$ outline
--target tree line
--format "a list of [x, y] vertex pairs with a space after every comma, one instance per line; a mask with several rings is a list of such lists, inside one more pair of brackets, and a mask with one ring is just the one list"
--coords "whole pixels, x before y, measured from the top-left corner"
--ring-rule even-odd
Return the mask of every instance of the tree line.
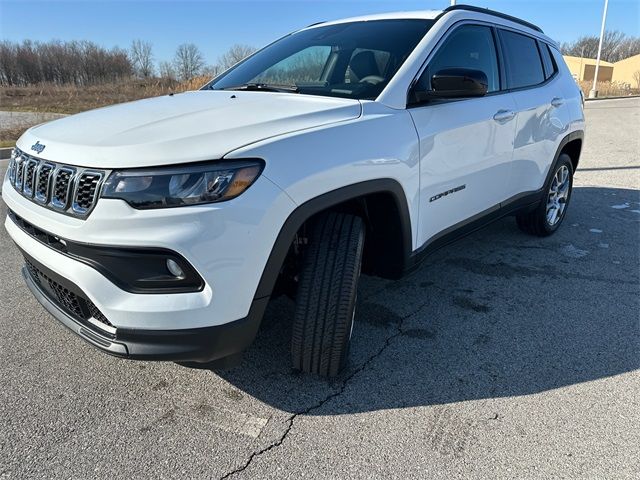
[[212, 65], [207, 64], [204, 55], [196, 45], [191, 43], [183, 44], [178, 47], [172, 60], [159, 62], [156, 67], [152, 44], [142, 40], [134, 40], [128, 50], [117, 48], [108, 49], [89, 41], [59, 41], [39, 42], [27, 40], [19, 43], [7, 41], [0, 41], [0, 86], [24, 86], [44, 83], [80, 86], [109, 83], [136, 78], [145, 79], [161, 77], [176, 80], [186, 80], [201, 75], [215, 76], [254, 52], [256, 48], [245, 45], [234, 45]]
[[21, 43], [14, 43], [6, 41], [0, 42], [0, 85], [21, 86], [46, 82], [57, 84], [69, 84], [84, 85], [92, 83], [107, 83], [130, 77], [133, 71], [131, 62], [126, 51], [116, 48], [110, 50], [89, 41], [71, 41], [67, 42], [53, 41], [44, 43], [26, 40]]
[[[603, 40], [601, 55], [602, 60], [613, 63], [635, 55], [640, 54], [640, 37], [628, 36], [622, 32], [618, 31], [606, 31]], [[564, 55], [569, 55], [588, 58], [596, 58], [598, 49], [599, 37], [595, 35], [583, 36], [572, 42], [562, 43], [561, 50]]]

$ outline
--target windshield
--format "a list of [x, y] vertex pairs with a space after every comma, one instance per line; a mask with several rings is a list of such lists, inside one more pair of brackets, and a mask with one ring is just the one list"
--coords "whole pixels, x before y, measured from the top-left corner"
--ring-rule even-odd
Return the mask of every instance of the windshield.
[[314, 27], [287, 36], [275, 42], [212, 81], [202, 89], [247, 89], [269, 91], [288, 91], [305, 94], [331, 96], [358, 99], [375, 99], [382, 91], [434, 22], [430, 20], [406, 19], [362, 21]]

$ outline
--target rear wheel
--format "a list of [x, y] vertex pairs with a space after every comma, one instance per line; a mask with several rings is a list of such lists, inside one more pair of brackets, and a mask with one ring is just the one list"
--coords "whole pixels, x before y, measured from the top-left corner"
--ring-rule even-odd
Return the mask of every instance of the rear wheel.
[[546, 194], [543, 200], [535, 210], [527, 213], [518, 214], [515, 218], [520, 229], [529, 234], [540, 236], [546, 236], [550, 235], [556, 231], [565, 217], [571, 196], [573, 181], [573, 169], [571, 158], [566, 154], [561, 154], [555, 167], [555, 170], [550, 180], [546, 186]]
[[354, 321], [356, 304], [358, 280], [360, 275], [365, 232], [364, 222], [360, 217], [349, 214], [330, 212], [321, 215], [315, 223], [309, 239], [309, 243], [303, 262], [296, 300], [296, 309], [292, 334], [292, 365], [294, 369], [329, 377], [337, 375], [346, 364]]

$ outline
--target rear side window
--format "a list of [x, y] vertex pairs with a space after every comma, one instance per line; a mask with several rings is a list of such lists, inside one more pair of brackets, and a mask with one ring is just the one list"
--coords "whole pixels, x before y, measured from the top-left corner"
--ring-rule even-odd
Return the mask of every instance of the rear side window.
[[552, 77], [556, 73], [557, 69], [552, 57], [551, 53], [547, 44], [540, 42], [538, 42], [544, 68], [545, 74], [545, 79]]
[[436, 53], [423, 74], [419, 82], [422, 88], [429, 91], [431, 87], [430, 79], [440, 70], [450, 68], [465, 68], [483, 71], [487, 76], [488, 82], [488, 92], [494, 92], [500, 89], [500, 80], [494, 39], [490, 27], [474, 25], [466, 25], [459, 28], [452, 33]]
[[502, 42], [506, 67], [508, 88], [512, 89], [526, 87], [536, 85], [545, 81], [545, 75], [536, 40], [528, 36], [505, 30], [501, 30], [500, 34]]

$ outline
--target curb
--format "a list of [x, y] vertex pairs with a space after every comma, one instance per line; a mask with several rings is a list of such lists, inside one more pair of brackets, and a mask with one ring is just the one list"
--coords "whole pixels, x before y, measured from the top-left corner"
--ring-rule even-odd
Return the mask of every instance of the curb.
[[640, 95], [630, 95], [626, 96], [622, 96], [606, 97], [586, 98], [585, 97], [585, 102], [598, 101], [605, 100], [624, 99], [639, 98], [640, 96]]
[[12, 151], [13, 147], [9, 147], [7, 148], [0, 148], [0, 160], [10, 159], [11, 151]]

